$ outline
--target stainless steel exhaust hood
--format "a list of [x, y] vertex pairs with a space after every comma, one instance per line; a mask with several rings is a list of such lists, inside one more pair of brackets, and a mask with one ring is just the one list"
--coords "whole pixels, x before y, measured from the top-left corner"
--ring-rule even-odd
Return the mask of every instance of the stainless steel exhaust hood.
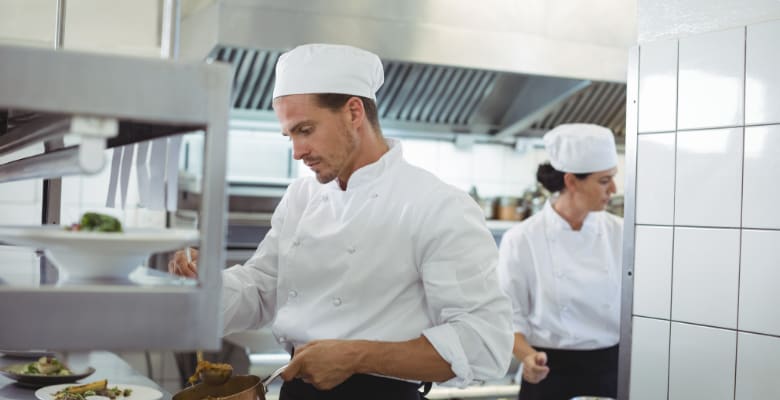
[[[515, 136], [537, 136], [559, 124], [569, 122], [591, 122], [610, 127], [620, 138], [625, 132], [625, 85], [622, 81], [626, 58], [613, 46], [596, 46], [579, 37], [579, 42], [557, 38], [542, 40], [527, 33], [486, 29], [485, 17], [458, 14], [459, 0], [421, 2], [408, 0], [392, 2], [368, 0], [323, 2], [259, 0], [224, 0], [212, 2], [185, 3], [182, 22], [181, 58], [212, 59], [229, 63], [234, 67], [233, 113], [237, 118], [275, 122], [271, 106], [275, 62], [282, 52], [301, 43], [322, 42], [352, 44], [375, 52], [384, 60], [386, 79], [378, 94], [378, 105], [383, 127], [401, 132], [434, 134], [473, 134], [497, 140], [512, 141]], [[507, 8], [511, 2], [499, 0], [486, 0], [485, 4], [492, 4]], [[431, 6], [426, 17], [414, 13]]]

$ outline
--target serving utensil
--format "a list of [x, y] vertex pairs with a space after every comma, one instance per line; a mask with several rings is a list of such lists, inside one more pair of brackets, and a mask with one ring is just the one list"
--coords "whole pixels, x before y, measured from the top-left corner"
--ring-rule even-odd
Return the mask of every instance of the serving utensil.
[[[228, 381], [231, 377], [232, 373], [232, 367], [229, 369], [223, 369], [209, 368], [201, 370], [199, 374], [201, 381], [208, 385], [216, 386], [221, 385]], [[199, 366], [203, 360], [203, 355], [202, 351], [197, 351], [196, 356]]]

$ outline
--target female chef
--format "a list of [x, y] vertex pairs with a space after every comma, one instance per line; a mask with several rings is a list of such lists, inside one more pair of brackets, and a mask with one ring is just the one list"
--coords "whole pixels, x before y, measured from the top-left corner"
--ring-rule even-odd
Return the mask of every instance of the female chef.
[[505, 233], [500, 243], [498, 271], [502, 290], [511, 298], [513, 309], [514, 355], [522, 364], [522, 381], [519, 400], [564, 400], [583, 395], [616, 397], [619, 330], [622, 219], [603, 211], [616, 190], [614, 179], [617, 169], [617, 158], [614, 136], [608, 128], [589, 124], [566, 124], [553, 129], [543, 137], [550, 161], [539, 166], [537, 176], [538, 181], [553, 194], [541, 211]]

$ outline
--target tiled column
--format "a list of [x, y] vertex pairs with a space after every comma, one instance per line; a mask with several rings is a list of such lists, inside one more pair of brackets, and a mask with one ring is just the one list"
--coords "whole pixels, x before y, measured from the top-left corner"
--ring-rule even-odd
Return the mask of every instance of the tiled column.
[[780, 200], [780, 47], [780, 20], [756, 25], [640, 45], [636, 148], [636, 197], [633, 256], [634, 265], [630, 399], [709, 399], [740, 400], [780, 398], [780, 313], [776, 311], [780, 303]]

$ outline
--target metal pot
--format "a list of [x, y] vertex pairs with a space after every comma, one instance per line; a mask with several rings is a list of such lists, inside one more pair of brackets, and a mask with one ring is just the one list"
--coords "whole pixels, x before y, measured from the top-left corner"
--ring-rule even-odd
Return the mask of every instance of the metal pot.
[[520, 198], [504, 196], [498, 199], [497, 214], [498, 219], [503, 220], [519, 220], [518, 209]]
[[268, 385], [284, 371], [286, 365], [276, 370], [270, 377], [263, 381], [258, 377], [253, 375], [239, 376], [233, 376], [228, 381], [221, 385], [210, 385], [203, 383], [198, 384], [176, 393], [171, 400], [202, 400], [206, 399], [215, 400], [265, 400], [265, 394], [268, 390]]
[[265, 399], [265, 388], [261, 383], [261, 379], [253, 375], [245, 376], [233, 376], [228, 381], [221, 385], [210, 385], [203, 383], [198, 384], [183, 390], [177, 393], [173, 396], [173, 400], [202, 400], [208, 398], [223, 400], [248, 400]]

